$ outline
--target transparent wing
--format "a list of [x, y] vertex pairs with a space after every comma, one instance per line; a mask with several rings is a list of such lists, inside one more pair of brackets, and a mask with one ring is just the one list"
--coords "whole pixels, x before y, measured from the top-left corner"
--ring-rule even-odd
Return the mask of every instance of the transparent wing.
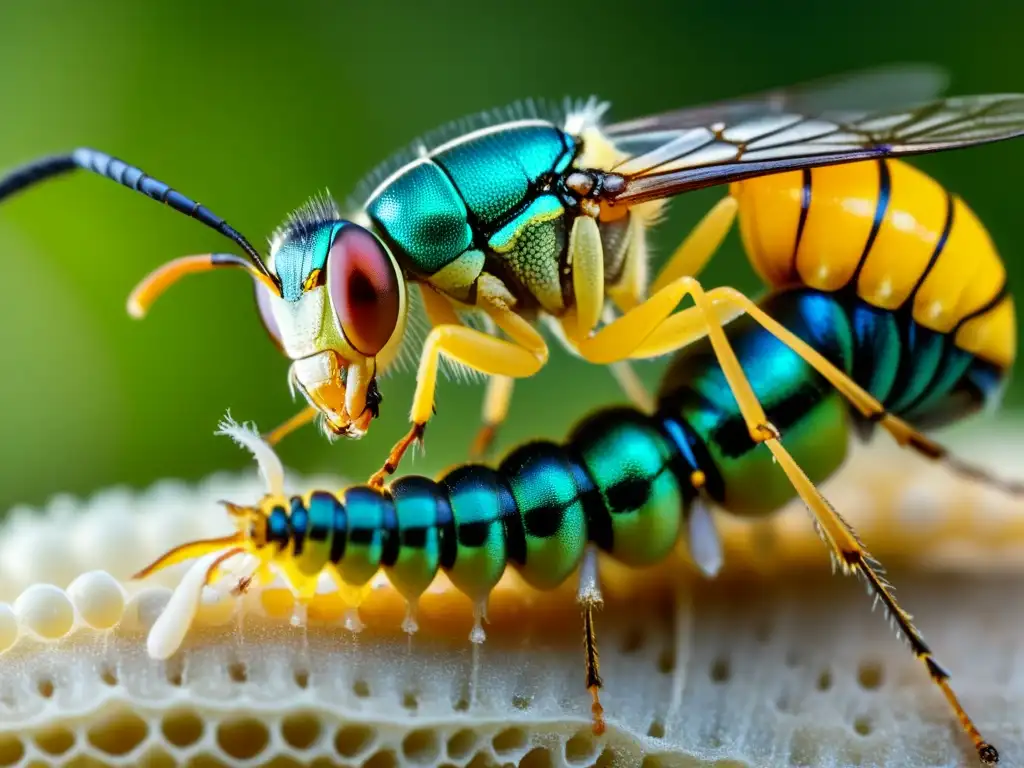
[[944, 69], [930, 64], [908, 64], [891, 65], [835, 75], [783, 88], [778, 88], [721, 101], [680, 109], [606, 126], [605, 132], [627, 147], [641, 148], [644, 143], [660, 143], [657, 135], [660, 131], [675, 132], [689, 128], [706, 127], [718, 122], [735, 123], [769, 115], [786, 113], [808, 115], [849, 110], [876, 111], [895, 109], [936, 99], [944, 92], [948, 83], [948, 75]]
[[938, 77], [929, 77], [922, 71], [889, 68], [755, 96], [607, 126], [606, 133], [629, 157], [612, 170], [627, 178], [622, 192], [611, 199], [629, 204], [676, 195], [691, 190], [782, 171], [882, 157], [928, 153], [1007, 139], [1024, 134], [1024, 94], [966, 96], [934, 100], [915, 106], [878, 106], [879, 101], [898, 102], [905, 96], [921, 95], [941, 85]]

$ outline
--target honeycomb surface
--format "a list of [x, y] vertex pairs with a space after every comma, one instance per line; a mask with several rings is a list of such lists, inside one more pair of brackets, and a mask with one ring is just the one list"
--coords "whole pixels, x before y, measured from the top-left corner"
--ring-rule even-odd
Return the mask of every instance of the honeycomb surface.
[[[609, 732], [593, 737], [583, 677], [580, 620], [570, 592], [528, 595], [513, 580], [493, 607], [487, 642], [475, 648], [467, 641], [469, 601], [441, 588], [412, 639], [398, 631], [402, 608], [384, 588], [364, 616], [368, 629], [354, 635], [331, 615], [295, 627], [259, 594], [205, 610], [179, 653], [163, 663], [146, 656], [145, 636], [179, 574], [167, 573], [163, 587], [126, 582], [127, 575], [157, 552], [184, 539], [224, 532], [226, 523], [213, 502], [218, 498], [253, 499], [260, 489], [254, 478], [215, 477], [195, 488], [167, 482], [143, 492], [107, 491], [88, 500], [56, 499], [46, 510], [16, 510], [0, 530], [0, 610], [0, 710], [0, 766], [259, 766], [640, 766], [836, 766], [973, 766], [973, 753], [923, 670], [870, 605], [857, 581], [833, 575], [801, 509], [771, 531], [726, 523], [726, 571], [717, 581], [704, 581], [682, 562], [609, 580], [608, 603], [597, 619]], [[869, 546], [888, 564], [899, 596], [952, 676], [953, 685], [984, 733], [1002, 751], [1002, 765], [1024, 766], [1024, 620], [1021, 503], [956, 480], [897, 453], [855, 464], [829, 497], [857, 523]], [[984, 444], [1013, 468], [1012, 443]], [[323, 478], [296, 482], [323, 485]]]

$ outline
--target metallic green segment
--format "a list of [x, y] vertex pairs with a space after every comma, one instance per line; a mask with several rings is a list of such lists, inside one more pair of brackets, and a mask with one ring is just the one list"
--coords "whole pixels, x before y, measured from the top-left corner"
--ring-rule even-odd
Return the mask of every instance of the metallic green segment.
[[447, 571], [452, 583], [461, 591], [476, 601], [484, 600], [502, 576], [506, 565], [504, 529], [502, 519], [500, 480], [495, 471], [481, 465], [464, 465], [452, 471], [439, 483], [447, 495], [452, 512], [457, 540], [457, 551], [454, 563]]
[[313, 493], [306, 506], [307, 512], [306, 534], [302, 552], [295, 560], [296, 566], [300, 572], [308, 576], [316, 576], [329, 561], [333, 535], [344, 535], [343, 531], [339, 533], [334, 530], [335, 513], [337, 502], [327, 493]]
[[530, 181], [513, 151], [508, 151], [508, 138], [502, 134], [490, 133], [454, 147], [436, 155], [433, 159], [447, 172], [470, 210], [485, 228], [490, 228], [520, 206], [528, 194]]
[[[916, 417], [928, 418], [931, 410], [940, 408], [943, 401], [948, 398], [956, 385], [966, 373], [974, 360], [974, 356], [954, 346], [951, 339], [947, 338], [946, 343], [946, 349], [939, 368], [924, 394], [918, 401], [911, 405], [904, 415], [913, 422]], [[969, 409], [964, 405], [965, 412]]]
[[613, 410], [599, 413], [583, 422], [572, 434], [570, 441], [594, 484], [610, 517], [611, 534], [610, 551], [616, 559], [626, 564], [638, 566], [657, 562], [669, 553], [677, 540], [689, 492], [681, 486], [670, 466], [678, 452], [650, 419], [633, 410]]
[[384, 507], [392, 502], [370, 488], [357, 487], [346, 490], [343, 498], [348, 520], [348, 537], [344, 558], [337, 566], [339, 573], [345, 582], [354, 586], [360, 586], [368, 582], [379, 569], [381, 561], [383, 534], [383, 525], [385, 517]]
[[523, 205], [533, 189], [547, 176], [552, 177], [567, 168], [575, 155], [575, 144], [569, 136], [551, 124], [524, 123], [494, 131], [487, 131], [433, 155], [432, 159], [444, 169], [485, 232], [491, 229]]
[[545, 174], [559, 173], [565, 170], [574, 158], [577, 147], [572, 137], [551, 124], [543, 125], [524, 126], [512, 131], [505, 132], [510, 145], [531, 184], [537, 184]]
[[389, 488], [395, 508], [400, 546], [397, 561], [386, 569], [390, 581], [405, 598], [414, 599], [423, 593], [434, 579], [440, 564], [440, 550], [439, 503], [444, 503], [436, 483], [423, 477], [404, 477], [394, 482]]
[[491, 249], [499, 253], [503, 253], [512, 249], [521, 233], [528, 227], [537, 223], [550, 221], [561, 217], [564, 212], [564, 208], [560, 200], [553, 195], [547, 194], [538, 197], [530, 202], [526, 209], [511, 220], [493, 235], [489, 239], [488, 244]]
[[887, 409], [895, 413], [901, 413], [925, 393], [938, 371], [946, 345], [944, 335], [922, 327], [912, 321], [908, 326], [908, 333], [904, 348], [905, 364], [900, 367], [900, 375], [897, 380], [895, 396], [887, 399], [884, 403]]
[[338, 222], [326, 222], [306, 230], [297, 230], [284, 242], [276, 252], [271, 266], [280, 279], [283, 298], [288, 301], [296, 301], [301, 297], [306, 280], [312, 271], [323, 268], [331, 244], [337, 230], [342, 224]]
[[[739, 408], [707, 339], [678, 353], [663, 381], [659, 410], [688, 424], [701, 438], [720, 479], [706, 488], [731, 513], [746, 515], [764, 515], [776, 511], [794, 496], [793, 488], [767, 448], [753, 443]], [[728, 324], [727, 332], [740, 363], [770, 422], [781, 431], [784, 445], [814, 483], [822, 482], [841, 464], [847, 449], [848, 406], [828, 383], [800, 357], [745, 315]], [[834, 298], [812, 292], [794, 292], [763, 302], [763, 309], [845, 371], [853, 360], [852, 334], [846, 316]]]
[[850, 373], [868, 392], [880, 401], [884, 401], [892, 392], [904, 350], [898, 327], [892, 312], [858, 301], [850, 310], [850, 324], [856, 351]]
[[573, 474], [573, 468], [563, 449], [551, 443], [542, 442], [524, 445], [504, 459], [498, 470], [510, 488], [523, 524], [525, 543], [525, 563], [518, 568], [525, 581], [539, 589], [550, 589], [562, 583], [572, 572], [581, 560], [587, 540], [585, 511]]
[[398, 250], [396, 256], [404, 261], [414, 272], [430, 275], [454, 260], [471, 245], [473, 233], [467, 219], [467, 210], [462, 198], [442, 169], [429, 161], [423, 161], [412, 166], [398, 176], [367, 204], [367, 213], [386, 237]]

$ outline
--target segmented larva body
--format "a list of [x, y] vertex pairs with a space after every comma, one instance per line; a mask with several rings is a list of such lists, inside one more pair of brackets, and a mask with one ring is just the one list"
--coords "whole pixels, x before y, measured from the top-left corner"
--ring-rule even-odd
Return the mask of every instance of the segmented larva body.
[[383, 490], [358, 485], [336, 494], [321, 490], [289, 499], [269, 497], [261, 506], [266, 515], [265, 546], [273, 549], [272, 559], [284, 566], [299, 593], [330, 565], [344, 584], [365, 585], [382, 567], [393, 585], [413, 606], [440, 570], [481, 609], [508, 565], [514, 566], [526, 582], [539, 589], [550, 589], [564, 582], [579, 566], [589, 543], [629, 566], [654, 564], [668, 555], [678, 539], [683, 520], [697, 492], [690, 478], [699, 468], [685, 461], [658, 418], [623, 409], [602, 411], [580, 425], [564, 446], [540, 441], [521, 446], [506, 457], [496, 469], [476, 464], [461, 465], [436, 480], [415, 476], [401, 478]]

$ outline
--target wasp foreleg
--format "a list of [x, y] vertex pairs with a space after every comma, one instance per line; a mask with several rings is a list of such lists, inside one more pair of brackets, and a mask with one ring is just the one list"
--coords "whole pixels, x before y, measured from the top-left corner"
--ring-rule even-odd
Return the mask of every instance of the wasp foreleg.
[[[424, 345], [417, 376], [417, 383], [410, 415], [413, 426], [408, 434], [395, 446], [387, 463], [371, 479], [370, 485], [381, 485], [387, 476], [394, 473], [402, 456], [413, 442], [420, 437], [433, 413], [439, 363], [442, 355], [456, 362], [487, 375], [516, 378], [534, 376], [547, 361], [547, 347], [540, 335], [523, 320], [508, 310], [497, 308], [489, 312], [499, 327], [512, 337], [512, 341], [496, 338], [478, 330], [461, 325], [443, 325], [432, 328]], [[532, 344], [532, 349], [523, 345], [522, 340]], [[522, 332], [525, 324], [530, 334]]]
[[601, 318], [605, 303], [604, 266], [604, 254], [602, 241], [596, 218], [583, 212], [574, 220], [569, 239], [568, 253], [572, 274], [576, 321], [576, 335], [581, 339], [587, 338]]

